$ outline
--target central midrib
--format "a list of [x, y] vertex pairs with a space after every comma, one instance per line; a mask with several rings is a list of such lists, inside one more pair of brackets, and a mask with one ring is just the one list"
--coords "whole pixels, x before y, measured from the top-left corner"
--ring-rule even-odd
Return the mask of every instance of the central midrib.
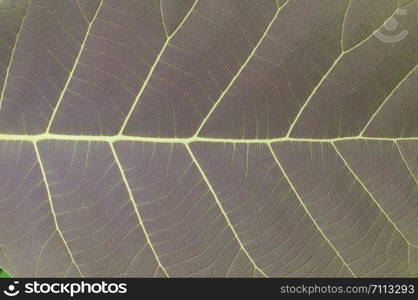
[[410, 140], [413, 141], [418, 141], [418, 137], [400, 137], [396, 138], [376, 137], [354, 136], [330, 138], [301, 138], [283, 137], [267, 139], [230, 139], [206, 137], [190, 137], [186, 138], [164, 137], [147, 137], [137, 136], [115, 135], [108, 136], [96, 135], [72, 135], [58, 134], [44, 133], [36, 135], [12, 134], [0, 134], [0, 141], [23, 141], [36, 142], [46, 140], [82, 141], [91, 142], [107, 142], [111, 143], [121, 141], [145, 142], [156, 143], [166, 143], [189, 144], [195, 142], [220, 143], [249, 144], [268, 144], [278, 142], [308, 142], [331, 143], [343, 141], [361, 140], [368, 141], [389, 141], [393, 142]]

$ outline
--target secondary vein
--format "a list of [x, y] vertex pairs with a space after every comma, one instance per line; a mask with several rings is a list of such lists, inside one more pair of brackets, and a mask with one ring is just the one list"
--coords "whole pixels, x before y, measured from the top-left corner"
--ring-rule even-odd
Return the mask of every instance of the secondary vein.
[[321, 88], [323, 83], [328, 77], [336, 67], [341, 60], [343, 58], [349, 53], [356, 49], [362, 45], [378, 32], [386, 23], [390, 19], [397, 13], [396, 9], [391, 16], [384, 21], [382, 25], [368, 36], [358, 43], [347, 50], [341, 49], [341, 53], [339, 55], [334, 61], [328, 70], [314, 88], [298, 112], [287, 133], [285, 137], [290, 137], [293, 131], [301, 116], [306, 109], [308, 105], [316, 94], [317, 91]]
[[176, 29], [168, 36], [167, 33], [164, 22], [163, 15], [162, 18], [162, 25], [164, 30], [167, 37], [161, 49], [149, 71], [146, 78], [143, 83], [140, 90], [137, 95], [129, 111], [126, 116], [122, 125], [119, 131], [119, 135], [123, 134], [124, 131], [131, 117], [143, 94], [145, 89], [150, 81], [152, 77], [154, 72], [170, 42], [176, 34], [186, 21], [194, 9], [199, 0], [196, 0], [190, 9]]
[[72, 79], [75, 71], [77, 67], [82, 53], [85, 47], [87, 39], [89, 37], [92, 26], [95, 21], [102, 6], [103, 2], [103, 0], [101, 0], [101, 1], [92, 20], [88, 23], [88, 27], [82, 43], [79, 50], [78, 54], [74, 62], [73, 66], [67, 79], [63, 89], [61, 92], [56, 105], [53, 111], [45, 133], [49, 133], [51, 129], [52, 124], [58, 111], [60, 107], [65, 94]]
[[83, 274], [79, 268], [66, 241], [64, 238], [62, 231], [60, 229], [55, 210], [52, 200], [52, 197], [47, 179], [45, 168], [44, 168], [40, 154], [37, 143], [33, 142], [34, 147], [39, 166], [41, 171], [42, 175], [44, 181], [50, 207], [51, 213], [52, 214], [55, 226], [58, 233], [68, 253], [72, 263], [76, 268], [82, 278]]
[[214, 198], [217, 205], [225, 219], [241, 249], [253, 265], [255, 270], [256, 270], [261, 273], [264, 277], [268, 277], [260, 267], [258, 267], [256, 263], [250, 255], [246, 249], [239, 236], [232, 224], [217, 195], [215, 191], [202, 168], [201, 167], [196, 158], [189, 145], [185, 145], [195, 165], [199, 171], [207, 186]]
[[10, 73], [10, 68], [15, 55], [15, 50], [20, 37], [20, 34], [22, 30], [25, 20], [31, 1], [32, 0], [29, 0], [23, 17], [16, 37], [16, 40], [13, 47], [11, 56], [6, 72], [4, 84], [2, 88], [2, 90], [0, 94], [0, 109], [1, 109], [4, 97], [4, 95], [7, 83], [10, 76], [9, 71]]
[[392, 96], [407, 79], [417, 68], [418, 64], [411, 70], [411, 71], [407, 73], [405, 77], [401, 80], [399, 82], [394, 88], [388, 95], [377, 109], [369, 120], [364, 127], [360, 133], [360, 136], [363, 136], [372, 122], [379, 113], [384, 106], [387, 102]]
[[345, 261], [343, 258], [322, 230], [304, 203], [301, 197], [297, 191], [291, 180], [285, 171], [283, 167], [272, 148], [271, 144], [268, 144], [269, 148], [272, 155], [275, 161], [292, 190], [298, 200], [303, 208], [322, 236], [333, 250], [344, 265], [354, 277], [356, 277], [355, 273], [351, 270], [350, 266]]
[[409, 242], [405, 235], [402, 232], [396, 224], [390, 217], [383, 208], [373, 195], [367, 188], [363, 182], [357, 175], [345, 159], [344, 157], [334, 143], [331, 144], [339, 157], [343, 162], [345, 166], [350, 173], [360, 185], [366, 192], [368, 194], [372, 201], [386, 218], [388, 221], [400, 235], [405, 242], [407, 247], [411, 246], [416, 247], [413, 243]]
[[206, 116], [201, 123], [199, 127], [193, 137], [197, 137], [201, 131], [208, 120], [221, 102], [225, 95], [226, 95], [237, 79], [254, 55], [259, 47], [266, 37], [272, 26], [275, 22], [281, 10], [288, 4], [290, 0], [288, 0], [280, 7], [276, 0], [277, 9], [275, 14], [263, 33], [260, 39], [247, 58], [244, 63], [232, 79], [226, 88], [221, 94], [214, 104], [209, 112]]
[[170, 276], [162, 264], [152, 243], [144, 223], [140, 213], [137, 205], [136, 205], [132, 190], [126, 177], [126, 175], [118, 156], [113, 144], [114, 143], [109, 143], [111, 150], [115, 160], [116, 164], [117, 165], [123, 181], [127, 190], [129, 197], [130, 201], [132, 204], [139, 223], [142, 229], [145, 236], [147, 242], [155, 258], [158, 265], [163, 271], [168, 278]]

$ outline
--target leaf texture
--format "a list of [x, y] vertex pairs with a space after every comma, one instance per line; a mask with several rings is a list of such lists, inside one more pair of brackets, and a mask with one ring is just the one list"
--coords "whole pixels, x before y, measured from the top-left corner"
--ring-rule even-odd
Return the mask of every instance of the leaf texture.
[[2, 0], [0, 10], [0, 267], [17, 277], [418, 277], [418, 62], [417, 26], [418, 0], [244, 0], [73, 0]]

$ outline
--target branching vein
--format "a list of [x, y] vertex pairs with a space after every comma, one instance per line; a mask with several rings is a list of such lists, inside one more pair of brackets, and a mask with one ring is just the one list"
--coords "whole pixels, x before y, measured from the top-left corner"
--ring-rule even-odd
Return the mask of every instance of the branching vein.
[[416, 71], [418, 65], [417, 65], [408, 73], [407, 73], [405, 77], [401, 80], [399, 82], [394, 88], [388, 95], [372, 116], [364, 127], [360, 134], [360, 136], [363, 136], [365, 132], [383, 107], [392, 96], [407, 79], [411, 74]]
[[277, 142], [328, 142], [326, 143], [355, 140], [374, 141], [418, 141], [418, 137], [391, 138], [371, 137], [364, 137], [356, 136], [325, 139], [301, 138], [284, 137], [280, 138], [264, 139], [229, 139], [205, 137], [177, 138], [170, 138], [148, 137], [135, 136], [115, 135], [111, 136], [97, 135], [71, 135], [47, 133], [36, 135], [25, 135], [3, 134], [0, 133], [0, 141], [23, 141], [36, 142], [44, 140], [82, 141], [99, 142], [107, 142], [126, 141], [139, 142], [162, 143], [166, 143], [189, 144], [195, 142], [227, 143], [238, 144], [265, 144]]
[[416, 178], [409, 166], [402, 152], [402, 150], [401, 150], [397, 141], [394, 142], [396, 146], [402, 160], [405, 165], [411, 176], [414, 180], [418, 187], [418, 178]]
[[143, 93], [151, 79], [155, 70], [161, 59], [165, 51], [173, 38], [189, 17], [190, 16], [199, 0], [196, 0], [177, 28], [168, 36], [167, 33], [162, 13], [162, 5], [161, 8], [162, 25], [166, 35], [167, 35], [167, 38], [155, 60], [152, 66], [149, 71], [147, 76], [141, 87], [141, 88], [136, 97], [120, 129], [119, 134], [122, 135], [131, 117], [141, 98]]
[[[298, 122], [320, 88], [341, 61], [346, 55], [362, 45], [378, 32], [386, 22], [396, 14], [397, 10], [375, 31], [355, 45], [344, 50], [344, 31], [346, 20], [352, 0], [348, 0], [341, 27], [341, 52], [334, 60], [332, 64], [313, 89], [297, 113], [284, 137], [265, 139], [229, 139], [206, 137], [200, 137], [199, 135], [206, 124], [243, 71], [251, 61], [260, 46], [269, 34], [271, 28], [278, 18], [281, 11], [291, 0], [287, 0], [281, 7], [276, 0], [277, 8], [273, 16], [253, 49], [226, 87], [215, 101], [207, 115], [203, 119], [195, 133], [192, 137], [182, 138], [169, 138], [129, 136], [123, 134], [129, 121], [140, 102], [145, 90], [149, 84], [159, 63], [174, 37], [187, 21], [194, 10], [199, 0], [195, 1], [175, 30], [170, 35], [165, 23], [162, 0], [160, 0], [160, 6], [162, 29], [165, 33], [165, 40], [146, 76], [133, 101], [117, 135], [106, 136], [100, 135], [71, 135], [51, 133], [51, 128], [65, 96], [80, 60], [93, 26], [105, 0], [101, 0], [92, 19], [88, 21], [77, 1], [81, 13], [86, 20], [88, 26], [76, 58], [54, 108], [45, 132], [41, 134], [32, 135], [0, 133], [0, 142], [9, 141], [29, 142], [33, 144], [39, 167], [45, 187], [50, 208], [56, 230], [51, 235], [41, 249], [40, 256], [44, 248], [53, 236], [57, 232], [64, 245], [72, 264], [83, 278], [83, 275], [60, 228], [55, 210], [46, 170], [42, 161], [37, 142], [47, 140], [101, 142], [108, 143], [121, 176], [122, 181], [125, 186], [131, 203], [148, 245], [154, 256], [159, 269], [168, 277], [170, 276], [162, 264], [148, 232], [134, 198], [133, 192], [114, 146], [114, 142], [123, 141], [177, 144], [182, 144], [188, 151], [192, 161], [198, 170], [232, 233], [240, 248], [254, 267], [254, 272], [258, 270], [263, 276], [268, 277], [251, 256], [240, 238], [206, 174], [191, 149], [190, 144], [196, 142], [246, 144], [264, 144], [268, 146], [274, 160], [300, 204], [318, 231], [353, 277], [356, 277], [355, 273], [320, 227], [301, 197], [274, 151], [271, 144], [278, 142], [317, 142], [330, 143], [347, 170], [367, 193], [371, 199], [387, 220], [405, 241], [408, 251], [408, 257], [409, 269], [411, 270], [409, 247], [418, 249], [418, 245], [411, 244], [406, 237], [367, 188], [354, 171], [336, 146], [336, 142], [355, 140], [374, 141], [391, 141], [396, 145], [401, 158], [414, 181], [418, 186], [418, 177], [414, 175], [403, 154], [399, 145], [399, 141], [418, 141], [418, 137], [392, 138], [363, 136], [384, 106], [399, 88], [416, 69], [417, 65], [396, 85], [373, 114], [361, 131], [359, 135], [326, 139], [304, 138], [293, 138], [292, 134]], [[18, 31], [7, 68], [3, 86], [0, 92], [0, 110], [4, 100], [6, 87], [10, 78], [10, 68], [14, 59], [16, 47], [19, 40], [31, 0], [29, 0]]]
[[104, 0], [101, 0], [101, 1], [91, 22], [89, 22], [87, 30], [77, 56], [74, 62], [73, 66], [67, 79], [63, 89], [61, 92], [56, 105], [54, 109], [47, 127], [46, 132], [49, 133], [51, 129], [52, 124], [59, 109], [62, 101], [70, 83], [73, 77], [75, 71], [77, 67], [82, 53], [85, 47], [87, 39], [89, 37], [92, 26], [96, 19], [102, 6]]
[[79, 273], [81, 277], [84, 277], [83, 274], [79, 268], [65, 239], [64, 238], [62, 231], [60, 229], [55, 210], [52, 200], [52, 198], [49, 186], [47, 179], [46, 172], [44, 167], [42, 161], [39, 151], [38, 146], [36, 142], [33, 143], [37, 158], [39, 165], [43, 178], [47, 194], [51, 212], [54, 222], [56, 229], [66, 249], [73, 264]]
[[297, 199], [299, 200], [300, 204], [304, 209], [306, 213], [314, 224], [320, 233], [334, 251], [342, 263], [349, 271], [352, 275], [354, 277], [356, 277], [355, 273], [351, 270], [350, 266], [348, 265], [340, 254], [329, 239], [327, 237], [322, 230], [304, 203], [301, 197], [297, 191], [291, 180], [287, 174], [284, 169], [273, 150], [270, 144], [269, 143], [269, 148], [272, 155], [275, 161], [291, 188]]
[[335, 59], [333, 63], [312, 91], [305, 101], [301, 108], [298, 112], [287, 133], [285, 136], [290, 137], [292, 133], [294, 128], [298, 122], [301, 116], [306, 109], [309, 104], [314, 96], [315, 96], [317, 91], [321, 88], [323, 83], [333, 71], [339, 63], [346, 55], [362, 45], [378, 32], [383, 27], [386, 22], [394, 16], [397, 12], [396, 9], [389, 18], [384, 21], [382, 25], [359, 43], [346, 50], [342, 50], [339, 56]]
[[196, 132], [194, 136], [197, 137], [203, 128], [207, 121], [211, 116], [221, 102], [224, 97], [228, 92], [242, 72], [246, 67], [256, 52], [259, 47], [266, 37], [272, 26], [275, 22], [281, 10], [288, 4], [290, 0], [288, 0], [280, 7], [276, 0], [277, 9], [275, 14], [262, 35], [258, 42], [243, 64], [235, 75], [230, 82], [226, 88], [221, 94], [214, 104], [209, 112], [203, 120]]
[[263, 270], [259, 268], [246, 249], [239, 236], [232, 224], [217, 195], [215, 191], [207, 177], [205, 173], [198, 162], [189, 145], [185, 145], [195, 165], [199, 171], [206, 184], [214, 198], [219, 208], [225, 219], [240, 247], [250, 261], [253, 265], [255, 270], [256, 270], [261, 273], [264, 277], [268, 277], [264, 272]]
[[343, 162], [345, 166], [350, 173], [356, 180], [367, 193], [373, 202], [378, 208], [388, 221], [400, 235], [404, 240], [406, 244], [407, 247], [410, 246], [416, 247], [417, 246], [410, 242], [409, 241], [396, 224], [390, 217], [368, 189], [367, 188], [361, 179], [360, 179], [341, 153], [335, 145], [333, 142], [332, 145], [338, 155]]
[[119, 171], [121, 175], [127, 191], [131, 202], [135, 211], [135, 213], [138, 219], [138, 221], [142, 229], [148, 244], [153, 254], [154, 255], [159, 267], [161, 268], [167, 277], [169, 277], [169, 275], [166, 270], [163, 266], [160, 260], [152, 243], [144, 223], [139, 211], [138, 207], [136, 203], [133, 195], [132, 190], [126, 177], [125, 172], [120, 161], [118, 156], [115, 150], [113, 143], [109, 143], [116, 163], [118, 167]]
[[12, 62], [14, 59], [16, 47], [20, 37], [20, 34], [24, 25], [26, 16], [31, 2], [31, 0], [29, 0], [23, 17], [21, 23], [20, 27], [17, 34], [15, 43], [13, 47], [11, 57], [8, 65], [6, 71], [5, 79], [0, 95], [0, 109], [2, 108], [2, 104], [4, 99], [4, 95], [7, 83], [8, 83], [10, 69]]

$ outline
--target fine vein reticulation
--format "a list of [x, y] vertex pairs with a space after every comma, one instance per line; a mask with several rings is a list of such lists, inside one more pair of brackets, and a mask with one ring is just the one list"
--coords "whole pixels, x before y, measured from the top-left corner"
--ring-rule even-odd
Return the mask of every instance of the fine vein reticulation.
[[[281, 18], [281, 13], [292, 4], [294, 0], [274, 1], [276, 5], [275, 10], [254, 46], [225, 86], [221, 93], [214, 99], [212, 105], [191, 137], [132, 136], [124, 134], [127, 125], [149, 87], [158, 89], [150, 84], [162, 57], [166, 52], [170, 44], [194, 13], [198, 4], [204, 0], [195, 0], [188, 10], [182, 15], [173, 31], [169, 33], [163, 9], [163, 1], [158, 1], [162, 28], [165, 34], [165, 39], [160, 48], [128, 110], [118, 133], [114, 135], [84, 135], [51, 133], [51, 127], [63, 104], [63, 100], [69, 88], [87, 41], [91, 35], [91, 30], [105, 6], [105, 0], [101, 0], [89, 21], [77, 0], [77, 4], [83, 17], [88, 24], [77, 55], [49, 119], [46, 129], [43, 133], [31, 135], [27, 134], [1, 133], [0, 127], [0, 144], [5, 146], [29, 142], [33, 146], [41, 175], [46, 189], [47, 199], [56, 229], [53, 234], [58, 233], [71, 262], [81, 277], [89, 276], [89, 270], [82, 272], [79, 266], [85, 266], [76, 261], [74, 254], [64, 237], [56, 211], [48, 177], [49, 173], [44, 164], [39, 146], [41, 142], [56, 142], [70, 145], [89, 142], [89, 152], [91, 143], [105, 144], [109, 146], [115, 164], [120, 174], [121, 180], [127, 191], [135, 215], [145, 237], [146, 243], [151, 251], [157, 265], [154, 275], [161, 271], [165, 277], [177, 276], [170, 273], [170, 268], [174, 268], [179, 264], [166, 258], [167, 254], [156, 245], [165, 242], [164, 238], [157, 239], [152, 238], [154, 234], [164, 230], [154, 224], [155, 217], [150, 217], [150, 211], [161, 209], [164, 215], [173, 208], [161, 204], [147, 209], [147, 199], [135, 199], [134, 191], [149, 188], [154, 186], [157, 181], [153, 174], [149, 175], [147, 167], [141, 176], [150, 177], [140, 183], [144, 186], [134, 187], [126, 173], [139, 166], [126, 169], [114, 144], [122, 142], [126, 145], [145, 144], [175, 144], [185, 149], [188, 156], [197, 169], [198, 173], [208, 190], [232, 234], [234, 241], [240, 246], [238, 251], [230, 264], [227, 275], [239, 254], [244, 253], [245, 259], [253, 269], [265, 277], [276, 276], [271, 262], [262, 261], [271, 253], [258, 245], [254, 246], [254, 238], [248, 238], [251, 229], [241, 225], [242, 220], [235, 213], [242, 203], [233, 208], [232, 196], [227, 194], [223, 188], [218, 188], [209, 175], [211, 171], [222, 179], [223, 174], [218, 174], [202, 163], [192, 148], [193, 144], [218, 145], [233, 145], [234, 149], [241, 144], [252, 145], [259, 145], [267, 147], [274, 161], [297, 200], [298, 204], [315, 227], [326, 245], [331, 249], [339, 267], [337, 273], [343, 269], [347, 271], [346, 276], [360, 277], [373, 271], [380, 272], [380, 268], [384, 263], [380, 257], [371, 270], [364, 270], [360, 258], [348, 251], [350, 247], [338, 237], [346, 231], [334, 233], [320, 224], [329, 216], [319, 214], [314, 211], [316, 203], [307, 203], [305, 187], [294, 183], [291, 174], [284, 163], [287, 158], [297, 171], [298, 161], [281, 156], [273, 149], [275, 145], [295, 145], [295, 151], [302, 151], [298, 145], [310, 145], [323, 144], [331, 147], [338, 158], [343, 162], [344, 168], [338, 176], [352, 176], [361, 187], [360, 196], [364, 193], [373, 201], [369, 206], [375, 206], [377, 210], [391, 226], [388, 230], [400, 235], [406, 247], [400, 255], [403, 259], [407, 250], [406, 256], [407, 268], [401, 264], [391, 266], [404, 276], [405, 269], [408, 276], [414, 276], [416, 272], [411, 252], [418, 249], [417, 240], [411, 239], [415, 231], [413, 221], [408, 222], [403, 219], [416, 212], [398, 212], [388, 206], [382, 205], [382, 201], [378, 197], [380, 187], [376, 188], [373, 176], [369, 174], [370, 182], [364, 181], [358, 173], [362, 166], [355, 168], [344, 154], [338, 147], [338, 143], [348, 143], [352, 142], [382, 144], [386, 143], [394, 147], [399, 155], [402, 169], [408, 174], [403, 183], [413, 181], [415, 187], [405, 192], [399, 192], [399, 197], [406, 202], [411, 210], [418, 206], [411, 207], [416, 199], [412, 199], [418, 192], [418, 178], [412, 163], [414, 156], [401, 148], [402, 143], [418, 145], [418, 136], [398, 137], [366, 136], [366, 132], [372, 123], [391, 99], [417, 70], [416, 63], [394, 86], [386, 95], [358, 135], [329, 138], [307, 138], [294, 136], [294, 129], [318, 92], [347, 55], [371, 40], [381, 30], [388, 20], [396, 16], [398, 10], [393, 10], [392, 14], [379, 26], [360, 41], [346, 49], [344, 45], [349, 14], [354, 5], [353, 1], [339, 1], [345, 4], [341, 22], [341, 31], [338, 42], [341, 46], [340, 51], [328, 69], [322, 72], [323, 74], [307, 95], [291, 121], [290, 126], [283, 136], [272, 138], [257, 138], [245, 139], [207, 137], [201, 136], [201, 132], [215, 112], [221, 107], [227, 96], [234, 93], [234, 86], [253, 60], [275, 25]], [[6, 67], [5, 83], [0, 95], [0, 110], [6, 97], [6, 88], [11, 77], [10, 71], [13, 66], [16, 44], [19, 43], [21, 31], [25, 24], [26, 12], [16, 38], [9, 65]], [[306, 174], [324, 166], [315, 165], [320, 160], [314, 157], [312, 148], [310, 152], [311, 157], [305, 161]], [[379, 152], [379, 167], [383, 168], [384, 157]], [[320, 262], [325, 265], [324, 270], [335, 261], [333, 257], [329, 262]], [[178, 242], [181, 249], [183, 240], [187, 240], [185, 233]], [[42, 252], [52, 236], [51, 234], [41, 248]], [[137, 205], [144, 200], [144, 211]], [[339, 223], [336, 219], [330, 218], [330, 224]], [[363, 221], [359, 221], [346, 230], [350, 230]], [[243, 181], [249, 180], [246, 169]], [[318, 275], [310, 270], [304, 270], [308, 274]], [[4, 245], [0, 241], [0, 249], [4, 252]], [[39, 258], [37, 259], [35, 275], [37, 274]], [[410, 1], [405, 8], [417, 2]], [[155, 197], [160, 201], [166, 195]], [[299, 253], [290, 259], [297, 260]], [[387, 243], [392, 248], [390, 236]], [[259, 194], [258, 187], [251, 187]], [[262, 208], [254, 206], [254, 210], [262, 210]], [[153, 148], [151, 158], [156, 154]], [[168, 165], [172, 158], [170, 151]], [[342, 209], [342, 205], [332, 209]], [[204, 240], [205, 247], [210, 242]], [[349, 208], [344, 214], [351, 213]], [[0, 194], [0, 200], [6, 196]], [[193, 256], [184, 260], [193, 260]], [[232, 156], [231, 164], [236, 157]], [[212, 158], [215, 163], [221, 163]], [[397, 9], [403, 8], [398, 4]], [[139, 156], [147, 155], [143, 152]], [[249, 159], [247, 151], [247, 165]], [[228, 172], [232, 172], [229, 165]], [[351, 184], [347, 192], [351, 191]], [[219, 252], [214, 259], [218, 259]], [[128, 153], [134, 152], [130, 149]], [[301, 266], [298, 271], [303, 270]], [[135, 257], [131, 260], [130, 266]]]
[[169, 275], [164, 267], [161, 263], [159, 258], [155, 250], [145, 227], [141, 216], [137, 206], [135, 202], [134, 197], [133, 195], [124, 171], [120, 162], [118, 156], [112, 143], [109, 143], [117, 165], [121, 174], [123, 181], [126, 186], [128, 193], [136, 214], [138, 218], [138, 220], [143, 230], [146, 237], [147, 242], [149, 245], [158, 263], [158, 265], [163, 271], [166, 276], [169, 277]]
[[[286, 136], [288, 137], [291, 136], [293, 130], [298, 121], [313, 97], [324, 82], [339, 63], [345, 56], [366, 42], [378, 32], [381, 30], [388, 20], [392, 19], [394, 15], [398, 13], [398, 10], [394, 10], [393, 14], [388, 18], [387, 18], [383, 24], [364, 39], [360, 42], [353, 46], [347, 49], [344, 49], [343, 45], [344, 29], [344, 25], [346, 18], [347, 13], [350, 7], [351, 1], [349, 1], [344, 17], [342, 26], [341, 41], [341, 51], [340, 55], [336, 58], [334, 62], [328, 70], [315, 87], [304, 103], [304, 104], [298, 112], [295, 119], [292, 123]], [[399, 83], [395, 88], [388, 96], [370, 119], [362, 131], [360, 135], [362, 135], [374, 118], [381, 108], [390, 97], [410, 74], [416, 70], [416, 65]]]
[[4, 99], [5, 86], [6, 87], [8, 81], [10, 69], [10, 67], [13, 61], [15, 54], [16, 44], [18, 43], [21, 31], [25, 22], [25, 16], [26, 18], [28, 8], [31, 2], [31, 0], [29, 0], [29, 1], [26, 7], [24, 15], [19, 28], [18, 32], [16, 36], [16, 40], [14, 45], [12, 51], [11, 57], [8, 65], [6, 69], [6, 73], [4, 81], [4, 84], [0, 94], [0, 109], [2, 108], [2, 104]]
[[82, 43], [79, 51], [69, 75], [59, 97], [58, 101], [54, 109], [46, 130], [47, 133], [49, 133], [53, 122], [55, 120], [55, 116], [57, 113], [60, 107], [62, 101], [70, 83], [73, 77], [73, 75], [76, 69], [82, 53], [85, 47], [86, 42], [88, 38], [92, 27], [98, 15], [103, 4], [103, 0], [101, 0], [99, 5], [93, 18], [88, 24], [87, 30]]
[[56, 227], [56, 231], [58, 232], [61, 239], [64, 244], [67, 251], [70, 257], [72, 262], [76, 268], [79, 274], [83, 277], [83, 275], [77, 264], [69, 247], [62, 233], [58, 223], [57, 218], [52, 199], [51, 193], [49, 188], [49, 184], [48, 184], [46, 172], [41, 159], [38, 147], [36, 143], [34, 143], [34, 147], [36, 154], [37, 159], [39, 163], [40, 169], [44, 180], [47, 193], [48, 197], [48, 201], [50, 205], [51, 213], [54, 219], [54, 222]]

